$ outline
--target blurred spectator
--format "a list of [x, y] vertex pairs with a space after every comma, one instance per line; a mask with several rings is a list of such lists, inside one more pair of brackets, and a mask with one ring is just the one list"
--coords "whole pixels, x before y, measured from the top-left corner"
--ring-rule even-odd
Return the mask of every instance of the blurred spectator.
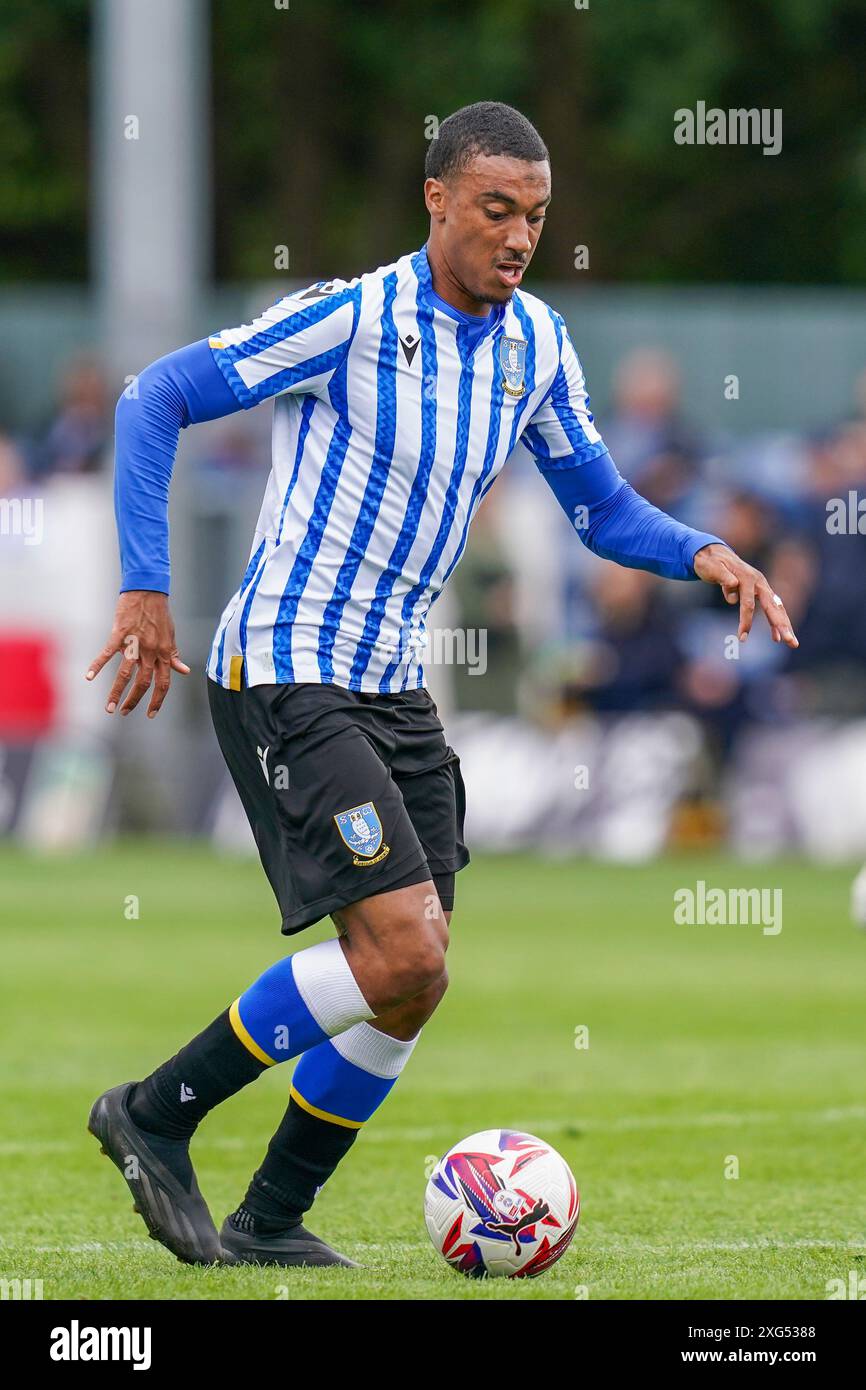
[[43, 438], [35, 443], [31, 451], [31, 476], [40, 479], [60, 473], [71, 474], [87, 474], [99, 471], [103, 466], [112, 435], [114, 400], [111, 396], [104, 371], [95, 358], [81, 357], [72, 362], [64, 373], [61, 383], [58, 409]]
[[696, 481], [699, 446], [694, 434], [680, 417], [681, 384], [679, 371], [673, 359], [661, 349], [644, 347], [628, 354], [619, 366], [614, 378], [614, 412], [604, 425], [604, 438], [620, 471], [632, 485], [658, 507], [676, 512]]
[[[465, 635], [466, 649], [475, 660], [455, 663], [452, 675], [454, 692], [458, 704], [468, 708], [504, 712], [512, 710], [521, 664], [520, 644], [515, 615], [514, 579], [505, 557], [498, 534], [497, 514], [500, 498], [494, 489], [483, 502], [473, 523], [472, 536], [454, 576], [454, 584], [460, 615], [460, 627]], [[441, 612], [438, 603], [432, 606], [427, 619], [428, 635], [433, 639]]]
[[800, 626], [801, 648], [793, 669], [800, 673], [808, 710], [831, 714], [861, 713], [866, 699], [866, 462], [866, 423], [854, 420], [812, 445], [800, 543], [807, 549], [812, 567], [812, 580], [805, 598]]
[[580, 689], [566, 689], [565, 694], [573, 698], [581, 694], [585, 702], [596, 711], [623, 712], [669, 708], [675, 701], [675, 681], [681, 658], [672, 614], [664, 590], [663, 581], [644, 571], [607, 564], [595, 570], [590, 588], [596, 620], [588, 645], [587, 661]]
[[[197, 453], [194, 467], [199, 484], [207, 488], [214, 487], [231, 489], [239, 477], [262, 471], [263, 460], [259, 442], [243, 417], [230, 417], [229, 422], [221, 422]], [[262, 481], [262, 487], [266, 480], [266, 474]]]
[[10, 437], [0, 433], [0, 497], [13, 497], [19, 495], [26, 485], [26, 473], [24, 456], [15, 442]]

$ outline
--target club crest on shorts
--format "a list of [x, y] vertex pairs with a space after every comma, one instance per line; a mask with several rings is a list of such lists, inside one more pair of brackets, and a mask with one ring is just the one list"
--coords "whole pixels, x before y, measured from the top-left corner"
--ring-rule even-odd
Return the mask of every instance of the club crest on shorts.
[[526, 390], [524, 381], [527, 345], [527, 341], [504, 336], [499, 340], [499, 361], [503, 374], [503, 386], [506, 393], [516, 397], [522, 396]]
[[368, 802], [335, 815], [334, 820], [341, 837], [354, 856], [353, 862], [357, 865], [374, 862], [384, 858], [390, 851], [387, 845], [381, 852], [383, 837], [383, 828], [374, 803]]

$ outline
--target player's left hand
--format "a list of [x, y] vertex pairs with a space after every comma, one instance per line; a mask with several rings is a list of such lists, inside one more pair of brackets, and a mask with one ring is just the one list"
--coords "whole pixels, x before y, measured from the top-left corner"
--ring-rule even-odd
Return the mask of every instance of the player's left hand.
[[694, 559], [694, 572], [705, 582], [719, 584], [728, 604], [739, 604], [739, 640], [744, 642], [751, 628], [756, 606], [760, 605], [766, 616], [774, 642], [783, 642], [791, 648], [797, 648], [799, 644], [781, 598], [776, 594], [763, 574], [740, 558], [736, 553], [726, 546], [714, 543], [704, 547], [697, 552]]
[[[190, 668], [180, 657], [175, 641], [175, 630], [166, 593], [152, 590], [123, 591], [118, 597], [112, 631], [105, 646], [89, 665], [85, 678], [91, 682], [112, 657], [121, 652], [122, 656], [105, 708], [111, 716], [119, 706], [121, 715], [128, 715], [153, 685], [147, 717], [152, 719], [157, 714], [169, 689], [172, 671], [188, 676]], [[124, 692], [134, 675], [134, 683], [123, 701]]]

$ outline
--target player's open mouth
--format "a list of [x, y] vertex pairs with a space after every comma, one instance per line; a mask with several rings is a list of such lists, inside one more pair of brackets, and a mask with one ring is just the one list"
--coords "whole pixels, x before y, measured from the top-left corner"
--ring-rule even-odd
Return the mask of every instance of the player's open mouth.
[[511, 288], [515, 288], [520, 284], [525, 267], [523, 264], [514, 262], [501, 262], [496, 267], [496, 272], [504, 284]]

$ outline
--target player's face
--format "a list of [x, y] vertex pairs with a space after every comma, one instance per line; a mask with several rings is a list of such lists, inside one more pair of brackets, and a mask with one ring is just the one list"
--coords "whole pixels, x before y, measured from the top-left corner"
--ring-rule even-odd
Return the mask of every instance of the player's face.
[[431, 230], [447, 278], [470, 299], [480, 304], [508, 301], [520, 283], [540, 237], [551, 188], [550, 167], [548, 161], [530, 162], [503, 155], [477, 155], [464, 171], [446, 183], [432, 178], [425, 182], [425, 197], [433, 222]]

